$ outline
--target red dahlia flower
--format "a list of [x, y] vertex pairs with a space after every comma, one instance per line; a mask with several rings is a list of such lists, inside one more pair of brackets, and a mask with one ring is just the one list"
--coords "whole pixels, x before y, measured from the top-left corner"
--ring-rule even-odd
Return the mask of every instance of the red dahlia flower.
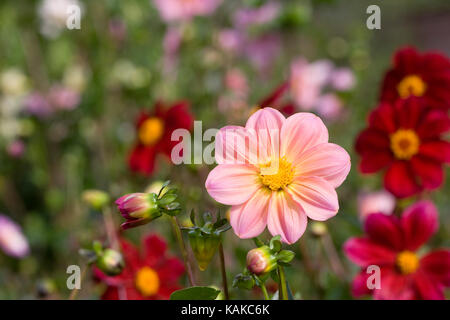
[[[407, 208], [401, 217], [389, 216], [379, 213], [373, 213], [367, 217], [364, 227], [367, 235], [363, 237], [349, 239], [344, 245], [344, 250], [349, 259], [361, 267], [361, 272], [353, 279], [352, 292], [354, 296], [361, 296], [367, 294], [373, 294], [374, 299], [391, 299], [395, 300], [406, 299], [444, 299], [444, 288], [450, 286], [450, 250], [442, 249], [427, 253], [423, 256], [419, 256], [416, 251], [438, 230], [438, 214], [434, 205], [428, 201], [421, 201]], [[370, 264], [380, 266], [380, 289], [369, 289], [367, 281], [372, 272], [367, 273], [367, 268]]]
[[359, 168], [362, 173], [373, 173], [385, 168], [387, 169], [384, 178], [385, 188], [399, 198], [411, 196], [420, 192], [425, 189], [435, 189], [442, 184], [444, 177], [442, 165], [450, 162], [450, 142], [443, 140], [442, 135], [450, 129], [450, 120], [446, 113], [440, 110], [426, 108], [420, 100], [415, 98], [399, 100], [394, 104], [383, 103], [369, 115], [369, 127], [361, 132], [356, 141], [356, 151], [362, 156]]
[[154, 112], [143, 112], [139, 115], [136, 126], [137, 128], [137, 142], [129, 158], [129, 166], [132, 171], [139, 172], [150, 176], [154, 170], [156, 157], [160, 152], [170, 158], [172, 148], [179, 142], [175, 141], [171, 141], [172, 132], [177, 129], [184, 129], [191, 130], [193, 125], [193, 117], [189, 110], [189, 104], [184, 101], [174, 103], [171, 107], [166, 108], [160, 103], [156, 104]]
[[428, 106], [445, 110], [450, 110], [450, 60], [444, 56], [438, 53], [430, 53], [420, 54], [413, 48], [408, 47], [400, 50], [395, 53], [393, 61], [393, 66], [386, 74], [382, 85], [381, 100], [384, 101], [393, 102], [399, 98], [406, 98], [413, 96], [422, 98]]
[[178, 258], [166, 256], [166, 244], [164, 240], [156, 235], [149, 235], [143, 239], [142, 247], [145, 249], [142, 255], [136, 247], [124, 239], [120, 239], [121, 246], [125, 261], [125, 267], [120, 275], [114, 276], [107, 276], [95, 266], [94, 270], [96, 277], [108, 286], [101, 298], [104, 300], [116, 300], [120, 299], [135, 300], [164, 300], [169, 298], [172, 292], [181, 288], [178, 284], [178, 280], [184, 272], [184, 265]]

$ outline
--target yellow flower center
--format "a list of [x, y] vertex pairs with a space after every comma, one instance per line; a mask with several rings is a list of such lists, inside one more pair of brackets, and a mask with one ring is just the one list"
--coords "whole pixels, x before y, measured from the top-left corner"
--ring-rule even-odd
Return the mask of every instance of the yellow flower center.
[[278, 162], [269, 161], [269, 162], [265, 164], [260, 166], [260, 171], [259, 176], [263, 185], [269, 188], [273, 191], [276, 191], [287, 186], [293, 181], [294, 175], [294, 170], [291, 163], [287, 162], [285, 158], [281, 158]]
[[397, 267], [402, 274], [409, 274], [413, 273], [418, 269], [419, 265], [419, 260], [417, 256], [414, 252], [408, 251], [403, 251], [397, 255], [396, 262]]
[[160, 283], [158, 275], [156, 271], [149, 267], [142, 267], [137, 273], [135, 279], [135, 283], [137, 288], [142, 295], [146, 297], [151, 296], [157, 293], [160, 287]]
[[162, 136], [164, 132], [164, 122], [160, 118], [156, 117], [151, 117], [147, 119], [140, 125], [138, 135], [140, 140], [142, 144], [147, 145], [154, 145]]
[[398, 83], [397, 88], [398, 93], [401, 98], [407, 98], [412, 95], [418, 97], [423, 96], [427, 88], [426, 84], [419, 76], [415, 75], [409, 75], [405, 77]]
[[413, 130], [409, 129], [398, 129], [395, 133], [391, 134], [390, 139], [390, 146], [392, 151], [397, 159], [406, 160], [410, 159], [413, 156], [419, 152], [420, 141], [418, 136]]

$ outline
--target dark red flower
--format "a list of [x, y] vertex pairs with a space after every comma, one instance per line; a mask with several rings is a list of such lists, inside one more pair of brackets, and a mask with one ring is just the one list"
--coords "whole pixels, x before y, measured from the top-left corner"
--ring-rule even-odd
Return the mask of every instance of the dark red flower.
[[183, 263], [177, 258], [173, 257], [168, 257], [166, 253], [166, 243], [162, 238], [156, 235], [148, 235], [143, 240], [142, 246], [144, 250], [141, 254], [134, 245], [124, 239], [120, 239], [121, 247], [125, 262], [125, 267], [121, 274], [116, 276], [108, 276], [94, 266], [94, 273], [96, 277], [107, 285], [107, 289], [103, 294], [101, 298], [104, 300], [116, 300], [120, 299], [135, 300], [167, 300], [172, 292], [181, 288], [178, 283], [178, 281], [185, 271]]
[[425, 107], [422, 101], [416, 98], [410, 98], [405, 100], [399, 99], [394, 104], [383, 103], [369, 115], [369, 126], [361, 132], [356, 141], [356, 151], [362, 156], [359, 168], [362, 173], [373, 173], [386, 168], [384, 179], [385, 188], [399, 198], [411, 196], [420, 192], [425, 189], [430, 190], [441, 186], [444, 178], [443, 164], [450, 163], [450, 143], [444, 140], [442, 135], [450, 130], [450, 120], [446, 113], [440, 110]]
[[193, 126], [193, 117], [189, 110], [189, 104], [184, 101], [174, 103], [171, 107], [167, 108], [160, 102], [156, 103], [154, 112], [143, 112], [139, 115], [136, 126], [137, 130], [137, 142], [129, 157], [129, 165], [131, 170], [137, 172], [147, 175], [151, 175], [154, 170], [156, 156], [161, 153], [170, 158], [172, 149], [179, 141], [171, 141], [172, 132], [177, 129], [184, 129], [191, 130]]
[[425, 104], [433, 108], [439, 108], [445, 110], [450, 110], [450, 60], [444, 56], [438, 53], [430, 52], [422, 54], [418, 53], [414, 48], [409, 47], [400, 50], [395, 53], [393, 61], [393, 66], [386, 74], [382, 85], [381, 96], [381, 101], [393, 102], [399, 98], [407, 98], [411, 96], [419, 97], [425, 101]]
[[[349, 239], [344, 245], [344, 250], [348, 258], [362, 268], [360, 273], [353, 279], [352, 292], [354, 296], [360, 296], [368, 294], [372, 294], [375, 299], [390, 299], [394, 300], [405, 299], [444, 299], [444, 288], [450, 286], [450, 250], [442, 249], [430, 252], [420, 257], [416, 252], [438, 230], [438, 214], [434, 205], [428, 201], [421, 201], [407, 208], [400, 218], [393, 216], [388, 216], [382, 213], [374, 213], [368, 216], [364, 226], [367, 236]], [[369, 289], [368, 281], [373, 272], [367, 273], [367, 267], [374, 265], [380, 267], [380, 289]]]

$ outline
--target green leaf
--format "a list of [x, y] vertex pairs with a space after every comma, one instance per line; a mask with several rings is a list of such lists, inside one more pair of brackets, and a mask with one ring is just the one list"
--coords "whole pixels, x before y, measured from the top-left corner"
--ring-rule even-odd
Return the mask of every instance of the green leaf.
[[284, 263], [288, 264], [287, 263], [291, 262], [295, 255], [296, 254], [292, 251], [288, 250], [282, 250], [277, 256], [277, 260], [280, 262]]
[[278, 234], [277, 236], [273, 237], [270, 241], [270, 249], [276, 252], [278, 252], [280, 251], [282, 247], [281, 238]]
[[254, 239], [253, 237], [254, 244], [255, 242], [256, 247], [260, 247], [264, 245], [264, 244], [261, 240], [256, 237]]
[[191, 287], [175, 291], [170, 295], [170, 300], [215, 300], [221, 291], [217, 289], [211, 287], [199, 286]]

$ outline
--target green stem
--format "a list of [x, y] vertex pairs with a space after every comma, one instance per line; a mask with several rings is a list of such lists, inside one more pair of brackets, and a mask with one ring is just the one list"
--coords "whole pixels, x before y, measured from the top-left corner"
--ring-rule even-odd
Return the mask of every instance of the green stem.
[[173, 229], [175, 234], [182, 254], [186, 269], [188, 277], [189, 282], [191, 286], [195, 286], [195, 283], [191, 267], [189, 263], [188, 255], [181, 231], [181, 230], [178, 224], [176, 217], [172, 216], [173, 217], [170, 217], [172, 223]]
[[222, 276], [223, 288], [224, 292], [225, 300], [229, 300], [229, 294], [228, 289], [227, 276], [226, 272], [224, 254], [223, 247], [222, 243], [219, 244], [220, 264]]
[[288, 300], [288, 294], [286, 284], [286, 280], [285, 273], [283, 267], [279, 265], [278, 267], [279, 279], [279, 292], [281, 299], [279, 300]]
[[263, 293], [265, 300], [270, 300], [270, 298], [267, 291], [266, 287], [264, 283], [260, 281], [261, 285], [260, 283], [260, 287]]

